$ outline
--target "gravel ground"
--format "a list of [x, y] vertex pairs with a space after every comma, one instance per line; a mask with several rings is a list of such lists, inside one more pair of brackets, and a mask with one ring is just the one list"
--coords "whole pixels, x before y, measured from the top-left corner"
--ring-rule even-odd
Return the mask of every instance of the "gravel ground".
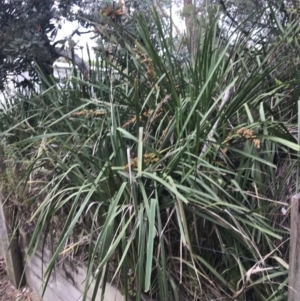
[[0, 301], [41, 301], [41, 299], [34, 293], [32, 291], [28, 286], [25, 286], [18, 290], [14, 287], [8, 279], [7, 276], [5, 267], [5, 263], [3, 259], [4, 258], [0, 258]]

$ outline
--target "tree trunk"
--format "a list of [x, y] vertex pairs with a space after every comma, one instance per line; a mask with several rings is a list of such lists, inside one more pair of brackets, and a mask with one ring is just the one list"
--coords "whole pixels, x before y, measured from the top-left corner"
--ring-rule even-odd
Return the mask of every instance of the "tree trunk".
[[196, 13], [195, 4], [193, 0], [183, 0], [183, 14], [185, 19], [186, 31], [188, 49], [192, 59], [192, 62], [194, 62], [197, 50], [198, 32], [196, 26]]

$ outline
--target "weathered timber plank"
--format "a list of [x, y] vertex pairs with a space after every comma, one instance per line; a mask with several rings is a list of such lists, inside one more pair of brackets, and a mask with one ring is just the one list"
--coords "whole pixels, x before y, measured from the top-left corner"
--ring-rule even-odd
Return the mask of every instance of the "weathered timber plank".
[[296, 301], [300, 300], [300, 194], [296, 194], [291, 199], [291, 220], [290, 239], [289, 262], [289, 276], [288, 283], [289, 287], [288, 294], [288, 301]]
[[11, 211], [7, 209], [4, 205], [4, 200], [3, 184], [2, 180], [5, 174], [5, 166], [3, 150], [2, 146], [0, 144], [0, 253], [4, 258], [6, 263], [7, 273], [8, 277], [15, 287], [19, 287], [25, 284], [25, 279], [23, 273], [23, 265], [22, 256], [18, 244], [18, 239], [15, 237], [13, 237], [13, 224], [12, 226], [13, 218], [11, 215]]

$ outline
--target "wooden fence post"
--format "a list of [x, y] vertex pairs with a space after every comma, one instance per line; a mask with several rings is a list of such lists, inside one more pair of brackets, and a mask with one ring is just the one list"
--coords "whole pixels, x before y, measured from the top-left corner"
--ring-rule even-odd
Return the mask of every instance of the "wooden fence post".
[[300, 194], [295, 194], [291, 199], [291, 214], [290, 239], [289, 262], [289, 272], [288, 287], [289, 285], [288, 294], [288, 301], [296, 301], [300, 300]]
[[[25, 279], [23, 273], [23, 265], [22, 256], [18, 244], [18, 238], [12, 237], [13, 233], [12, 224], [13, 219], [12, 212], [6, 209], [4, 205], [4, 199], [5, 201], [3, 190], [5, 194], [5, 189], [1, 186], [3, 186], [0, 180], [0, 255], [4, 256], [7, 272], [8, 277], [15, 287], [17, 288], [25, 284]], [[0, 144], [0, 179], [4, 177], [5, 173], [5, 169], [4, 154], [2, 146]]]

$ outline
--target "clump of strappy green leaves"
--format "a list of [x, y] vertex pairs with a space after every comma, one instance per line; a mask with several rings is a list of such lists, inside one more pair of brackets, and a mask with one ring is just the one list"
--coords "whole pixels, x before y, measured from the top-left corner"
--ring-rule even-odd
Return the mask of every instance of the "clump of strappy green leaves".
[[279, 217], [286, 208], [288, 193], [295, 192], [295, 187], [284, 190], [286, 181], [297, 182], [292, 176], [297, 162], [296, 155], [300, 148], [292, 134], [297, 128], [297, 101], [292, 93], [297, 86], [296, 82], [284, 76], [283, 70], [293, 73], [280, 49], [293, 42], [295, 29], [293, 24], [279, 34], [277, 41], [260, 47], [252, 44], [249, 38], [235, 32], [227, 43], [218, 34], [217, 20], [207, 21], [205, 32], [199, 32], [199, 43], [194, 61], [189, 58], [184, 41], [173, 38], [167, 24], [153, 11], [156, 36], [155, 44], [142, 17], [136, 24], [140, 40], [128, 39], [118, 54], [118, 59], [99, 57], [91, 63], [89, 80], [84, 80], [77, 74], [66, 79], [63, 86], [44, 77], [41, 94], [22, 97], [1, 112], [2, 134], [7, 136], [6, 146], [17, 150], [25, 172], [21, 182], [27, 192], [32, 184], [36, 189], [23, 202], [35, 209], [31, 218], [36, 225], [29, 248], [33, 249], [42, 231], [52, 233], [55, 252], [45, 275], [49, 276], [59, 255], [72, 255], [83, 258], [88, 266], [86, 289], [94, 277], [99, 284], [101, 277], [117, 286], [126, 298], [139, 301], [146, 295], [161, 301], [178, 300], [285, 300], [287, 292], [287, 234], [288, 222]]

